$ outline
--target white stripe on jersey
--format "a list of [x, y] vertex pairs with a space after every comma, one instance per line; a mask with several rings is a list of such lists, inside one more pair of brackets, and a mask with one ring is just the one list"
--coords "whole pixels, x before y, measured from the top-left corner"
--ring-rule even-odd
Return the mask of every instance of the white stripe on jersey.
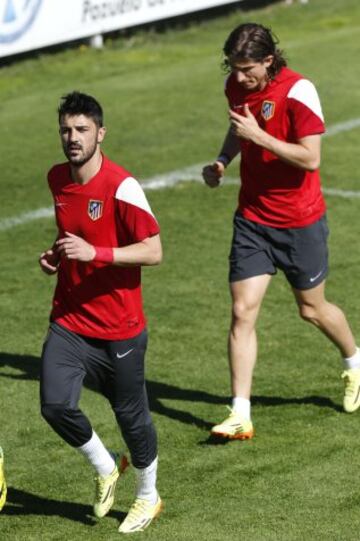
[[312, 82], [305, 79], [301, 79], [293, 85], [288, 94], [288, 98], [292, 98], [306, 105], [310, 109], [324, 122], [324, 119], [320, 102], [318, 94], [316, 89]]
[[119, 186], [115, 194], [115, 198], [138, 207], [145, 211], [154, 216], [145, 195], [143, 190], [139, 183], [135, 178], [131, 177], [127, 177]]

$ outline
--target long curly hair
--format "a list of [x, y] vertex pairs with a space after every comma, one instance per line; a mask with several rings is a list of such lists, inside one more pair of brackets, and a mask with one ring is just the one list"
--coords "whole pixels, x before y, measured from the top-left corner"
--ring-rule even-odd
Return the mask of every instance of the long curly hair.
[[226, 41], [223, 48], [223, 52], [225, 57], [222, 64], [223, 68], [227, 72], [231, 71], [229, 58], [233, 58], [241, 60], [252, 60], [256, 62], [262, 62], [267, 56], [272, 55], [273, 59], [271, 66], [267, 69], [269, 78], [274, 78], [281, 68], [287, 65], [286, 60], [283, 55], [283, 51], [276, 47], [279, 42], [278, 38], [274, 35], [270, 28], [267, 28], [260, 24], [254, 23], [246, 23], [238, 26], [231, 32]]

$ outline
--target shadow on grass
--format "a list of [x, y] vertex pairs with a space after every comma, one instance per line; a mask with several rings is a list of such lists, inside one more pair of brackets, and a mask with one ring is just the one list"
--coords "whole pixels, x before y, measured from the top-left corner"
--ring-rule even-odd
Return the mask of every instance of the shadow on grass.
[[[1, 513], [3, 515], [15, 516], [26, 515], [56, 516], [85, 524], [89, 526], [95, 526], [98, 522], [92, 515], [92, 507], [87, 505], [45, 498], [13, 487], [8, 487], [7, 502]], [[112, 510], [106, 515], [121, 521], [125, 518], [126, 513]]]
[[[147, 380], [147, 387], [151, 411], [177, 421], [185, 424], [194, 425], [200, 429], [209, 430], [214, 423], [202, 419], [189, 412], [180, 410], [164, 404], [161, 400], [171, 400], [219, 405], [224, 405], [229, 403], [229, 398], [201, 391], [189, 389], [184, 389], [170, 384], [149, 380]], [[39, 380], [40, 360], [38, 357], [30, 356], [21, 356], [5, 353], [0, 353], [0, 377], [5, 377], [13, 379], [30, 380]], [[259, 396], [254, 395], [252, 398], [252, 405], [269, 406], [269, 407], [290, 405], [294, 404], [303, 405], [312, 405], [323, 408], [329, 408], [339, 412], [343, 409], [327, 397], [318, 396], [314, 395], [302, 397], [297, 397]], [[6, 372], [6, 368], [18, 370], [18, 373]], [[96, 391], [92, 386], [85, 383], [86, 388]], [[217, 417], [219, 412], [214, 412]]]
[[258, 396], [254, 395], [251, 399], [252, 405], [271, 406], [294, 405], [305, 405], [309, 404], [323, 408], [327, 408], [332, 409], [338, 412], [342, 412], [343, 408], [338, 404], [334, 403], [330, 398], [316, 395], [307, 396], [303, 397], [292, 398], [288, 397], [264, 396]]
[[[18, 355], [0, 352], [0, 376], [18, 380], [39, 380], [40, 368], [40, 359], [34, 356]], [[10, 372], [6, 372], [6, 368], [13, 370], [14, 369], [19, 372], [15, 374]]]
[[[213, 404], [224, 404], [228, 403], [228, 398], [201, 391], [181, 388], [170, 384], [147, 380], [147, 388], [149, 399], [149, 403], [151, 411], [169, 418], [183, 423], [197, 426], [199, 428], [209, 430], [212, 424], [188, 412], [164, 405], [161, 400], [181, 400], [189, 402], [199, 402]], [[38, 381], [40, 373], [40, 358], [33, 356], [24, 356], [5, 353], [0, 353], [0, 377], [21, 380], [27, 380]], [[87, 382], [85, 382], [85, 387], [96, 392], [95, 388]], [[13, 373], [14, 368], [18, 373]]]
[[[343, 408], [339, 405], [335, 403], [330, 399], [325, 397], [314, 395], [296, 398], [269, 396], [259, 396], [253, 395], [251, 399], [252, 407], [256, 405], [273, 407], [276, 406], [285, 406], [294, 404], [297, 405], [311, 405], [319, 407], [332, 409], [338, 412], [343, 412]], [[200, 442], [200, 445], [225, 445], [234, 442], [240, 443], [238, 439], [227, 439], [210, 434], [206, 440]]]
[[195, 402], [220, 405], [225, 405], [229, 398], [211, 394], [206, 392], [187, 389], [182, 389], [168, 384], [147, 380], [147, 389], [149, 397], [150, 410], [156, 413], [181, 422], [185, 424], [194, 425], [201, 429], [209, 430], [214, 424], [197, 417], [189, 412], [180, 410], [164, 405], [161, 399], [180, 400], [191, 402]]

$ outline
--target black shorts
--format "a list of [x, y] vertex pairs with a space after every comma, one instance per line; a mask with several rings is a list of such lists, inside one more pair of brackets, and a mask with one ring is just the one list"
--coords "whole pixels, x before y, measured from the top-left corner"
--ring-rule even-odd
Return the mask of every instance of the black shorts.
[[303, 290], [312, 288], [320, 284], [326, 277], [328, 273], [328, 253], [327, 246], [328, 228], [325, 216], [309, 226], [298, 228], [290, 228], [286, 229], [269, 227], [246, 219], [236, 211], [234, 218], [234, 230], [231, 250], [229, 258], [230, 264], [229, 281], [234, 282], [265, 274], [275, 275], [278, 268], [283, 271], [288, 281], [293, 288]]

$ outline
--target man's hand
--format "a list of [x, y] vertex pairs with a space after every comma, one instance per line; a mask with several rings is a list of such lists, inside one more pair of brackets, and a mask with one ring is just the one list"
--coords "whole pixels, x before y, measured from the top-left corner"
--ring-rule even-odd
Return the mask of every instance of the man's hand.
[[219, 161], [215, 161], [213, 164], [205, 166], [202, 171], [202, 175], [205, 182], [209, 187], [213, 188], [219, 186], [225, 170], [225, 167], [223, 163]]
[[55, 274], [58, 270], [59, 260], [59, 254], [52, 249], [49, 249], [41, 254], [39, 259], [39, 263], [42, 271], [49, 275]]
[[57, 240], [56, 244], [60, 254], [68, 259], [81, 261], [86, 262], [92, 261], [95, 257], [96, 253], [95, 247], [90, 244], [80, 237], [68, 232], [65, 232], [65, 237], [61, 239]]
[[251, 112], [247, 103], [243, 106], [244, 115], [238, 114], [231, 110], [229, 112], [230, 123], [231, 125], [230, 130], [232, 134], [239, 138], [257, 143], [258, 136], [262, 131], [257, 122], [256, 118]]

